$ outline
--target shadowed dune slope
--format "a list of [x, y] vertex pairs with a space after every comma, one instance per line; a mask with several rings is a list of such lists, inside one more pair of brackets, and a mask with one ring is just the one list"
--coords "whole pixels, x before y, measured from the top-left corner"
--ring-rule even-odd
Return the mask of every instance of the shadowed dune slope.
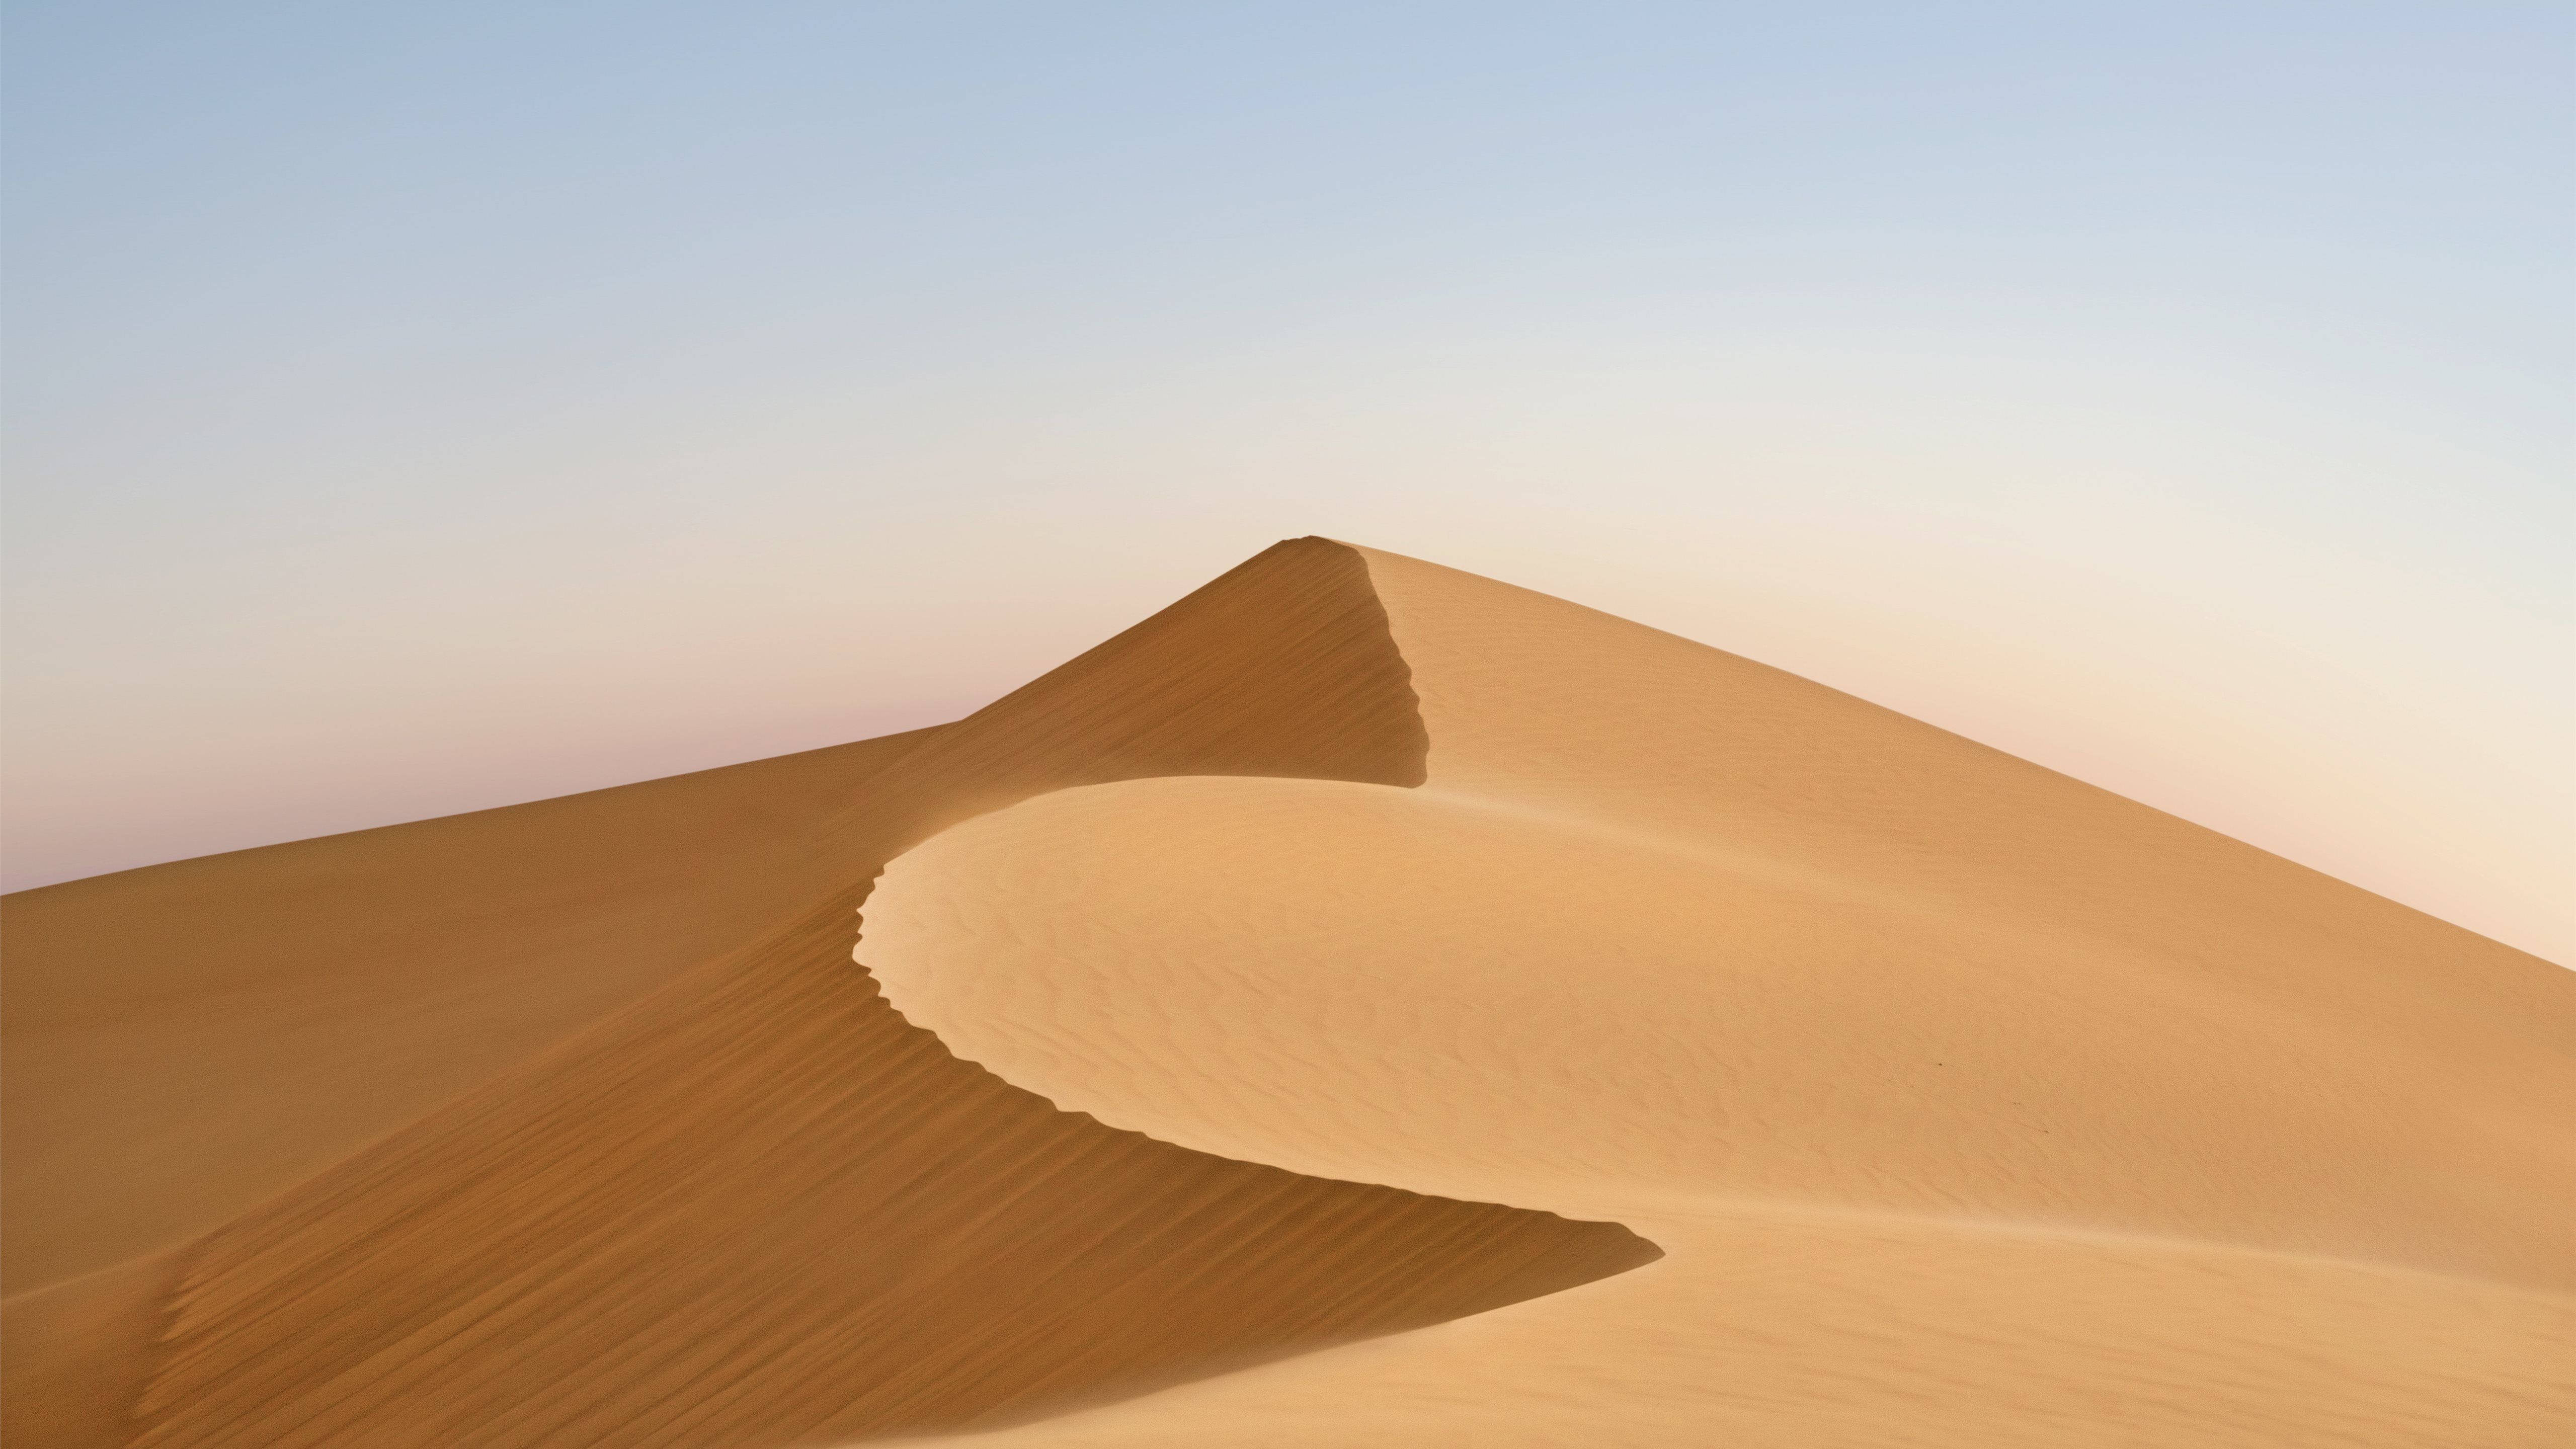
[[1423, 729], [1361, 561], [1340, 544], [1301, 539], [1275, 546], [1150, 619], [955, 725], [575, 796], [155, 866], [0, 898], [0, 1222], [0, 1294], [16, 1295], [185, 1240], [779, 922], [831, 891], [868, 879], [890, 855], [949, 823], [1046, 789], [1161, 773], [1297, 775], [1412, 785], [1422, 779]]
[[0, 1273], [11, 1296], [182, 1242], [759, 933], [847, 880], [853, 865], [818, 847], [818, 828], [879, 769], [923, 741], [918, 732], [546, 801], [166, 864], [12, 894], [0, 901]]
[[496, 1084], [213, 1236], [191, 1255], [144, 1412], [141, 1446], [785, 1444], [813, 1437], [946, 1429], [1152, 1387], [1237, 1364], [1476, 1312], [1636, 1266], [1656, 1250], [1618, 1227], [1310, 1178], [1170, 1147], [1063, 1112], [962, 1062], [895, 1015], [849, 958], [854, 923], [837, 903], [727, 966], [673, 987], [522, 1075]]
[[1389, 637], [1386, 616], [1355, 549], [1310, 537], [1277, 544], [1148, 620], [931, 737], [849, 807], [827, 833], [837, 840], [864, 841], [878, 863], [950, 825], [1043, 792], [1079, 785], [1170, 775], [1297, 777], [1411, 786], [1423, 782], [1428, 743], [1404, 661]]
[[[963, 1063], [891, 1012], [850, 956], [860, 906], [882, 861], [948, 824], [1052, 788], [1167, 773], [1313, 776], [1388, 784], [1420, 782], [1425, 737], [1362, 563], [1344, 546], [1301, 539], [1275, 547], [1143, 624], [954, 726], [850, 749], [883, 757], [865, 780], [815, 789], [738, 872], [841, 882], [789, 923], [402, 1128], [343, 1162], [194, 1241], [166, 1269], [97, 1275], [20, 1305], [34, 1324], [89, 1324], [88, 1354], [13, 1355], [9, 1398], [53, 1397], [12, 1417], [56, 1442], [181, 1444], [666, 1442], [744, 1444], [949, 1427], [1134, 1391], [1267, 1358], [1479, 1311], [1636, 1266], [1657, 1251], [1621, 1227], [1310, 1178], [1172, 1148], [1062, 1112]], [[528, 966], [571, 971], [622, 943], [578, 929], [621, 907], [584, 898], [586, 915], [512, 886], [565, 852], [651, 848], [565, 832], [509, 850], [484, 833], [432, 888], [486, 906], [496, 926], [554, 946]], [[48, 978], [74, 979], [87, 942], [184, 937], [185, 919], [146, 929], [82, 917], [80, 893], [62, 888], [42, 943]], [[277, 914], [240, 930], [254, 956], [260, 926], [295, 945], [303, 911], [364, 920], [382, 901], [245, 875]], [[114, 1087], [76, 1069], [42, 1084], [43, 1108], [68, 1118]], [[771, 900], [774, 882], [697, 897], [695, 925]], [[525, 1035], [560, 1021], [502, 994], [486, 1008]], [[342, 984], [319, 962], [320, 995], [375, 991], [361, 960]], [[161, 1318], [144, 1364], [131, 1362], [139, 1310]], [[106, 1029], [120, 1024], [111, 1002], [62, 992]], [[417, 975], [446, 972], [435, 940], [405, 964]], [[119, 1400], [140, 1417], [103, 1422], [94, 1403]], [[247, 1043], [274, 1024], [244, 1013], [233, 1025]], [[204, 1180], [164, 1186], [192, 1212]], [[180, 955], [167, 963], [179, 990], [199, 985]], [[296, 1019], [282, 987], [265, 999], [281, 1023]], [[172, 1291], [125, 1302], [166, 1271]]]
[[46, 1449], [115, 1449], [127, 1443], [165, 1321], [167, 1297], [176, 1284], [177, 1251], [154, 1254], [10, 1299], [0, 1309], [0, 1444], [42, 1446]]

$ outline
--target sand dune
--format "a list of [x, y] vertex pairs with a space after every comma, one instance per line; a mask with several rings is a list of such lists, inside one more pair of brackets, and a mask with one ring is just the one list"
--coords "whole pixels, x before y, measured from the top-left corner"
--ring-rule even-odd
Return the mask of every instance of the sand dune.
[[1321, 1180], [1187, 1151], [1095, 1125], [963, 1064], [893, 1014], [849, 959], [849, 912], [824, 909], [739, 961], [668, 991], [529, 1071], [506, 1078], [213, 1236], [189, 1261], [143, 1409], [142, 1445], [793, 1443], [819, 1435], [947, 1428], [1479, 1311], [1636, 1265], [1656, 1251], [1621, 1228]]
[[917, 733], [526, 805], [145, 868], [11, 895], [0, 915], [6, 1036], [0, 1267], [12, 1296], [194, 1237], [769, 927], [868, 868], [836, 856], [817, 828], [886, 763], [923, 742]]
[[1525, 591], [1373, 551], [1367, 555], [1431, 738], [1423, 787], [1198, 777], [1062, 790], [959, 826], [893, 862], [871, 901], [861, 950], [899, 1008], [958, 1053], [1062, 1105], [1183, 1145], [1294, 1169], [1627, 1223], [1670, 1252], [1652, 1268], [1467, 1324], [1289, 1364], [1016, 1432], [1027, 1443], [1997, 1443], [2557, 1443], [2576, 1431], [2576, 980], [2559, 969], [2140, 806], [1771, 669]]
[[2576, 1424], [2576, 976], [2138, 805], [1788, 675], [1565, 603], [1394, 555], [1297, 540], [983, 711], [942, 729], [555, 801], [109, 876], [8, 898], [6, 1431], [12, 1444], [785, 1444], [983, 1429], [1007, 1443], [2552, 1444]]
[[2348, 1259], [2563, 1290], [2576, 1276], [2566, 1204], [2576, 1201], [2575, 1102], [2519, 1019], [2472, 1055], [2436, 1023], [2406, 1035], [2230, 990], [2133, 942], [2118, 949], [1717, 852], [1566, 826], [1442, 794], [1336, 782], [1165, 779], [1058, 792], [958, 828], [893, 863], [870, 903], [862, 951], [898, 1008], [961, 1055], [1063, 1105], [1165, 1140], [1312, 1173], [1614, 1218], [1663, 1200], [1749, 1200], [2149, 1236]]

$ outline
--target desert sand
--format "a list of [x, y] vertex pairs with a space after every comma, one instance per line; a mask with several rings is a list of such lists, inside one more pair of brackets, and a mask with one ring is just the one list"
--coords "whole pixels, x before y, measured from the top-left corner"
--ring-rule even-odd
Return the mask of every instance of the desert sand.
[[2, 1432], [10, 1445], [786, 1445], [963, 1433], [1006, 1445], [2563, 1445], [2576, 1429], [2576, 974], [2166, 815], [1780, 671], [1542, 595], [1395, 555], [1309, 538], [1279, 545], [1121, 636], [955, 725], [613, 790], [126, 872], [13, 895], [0, 905]]

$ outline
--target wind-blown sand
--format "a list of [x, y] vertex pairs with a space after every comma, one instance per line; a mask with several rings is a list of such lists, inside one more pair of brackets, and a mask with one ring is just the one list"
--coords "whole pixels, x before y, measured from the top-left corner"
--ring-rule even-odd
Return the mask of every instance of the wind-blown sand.
[[1103, 647], [954, 726], [588, 795], [135, 871], [7, 898], [5, 1434], [20, 1444], [787, 1444], [1002, 1426], [997, 1444], [2562, 1444], [2576, 1424], [2576, 975], [2235, 842], [1795, 677], [1556, 600], [1401, 557], [1308, 539], [1277, 547]]

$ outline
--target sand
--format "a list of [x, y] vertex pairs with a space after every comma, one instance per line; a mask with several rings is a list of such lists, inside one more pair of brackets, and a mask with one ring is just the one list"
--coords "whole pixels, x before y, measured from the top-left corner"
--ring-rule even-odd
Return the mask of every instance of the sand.
[[906, 735], [531, 804], [197, 859], [16, 893], [0, 909], [5, 1056], [0, 1056], [0, 1281], [12, 1297], [196, 1236], [764, 930], [845, 882], [853, 867], [818, 841], [818, 825], [885, 763], [922, 742]]
[[1570, 604], [1402, 557], [1311, 539], [1285, 544], [985, 711], [940, 729], [548, 802], [134, 871], [7, 898], [5, 1410], [10, 1444], [786, 1444], [979, 1431], [1001, 1444], [2560, 1444], [2576, 1420], [2576, 975], [2277, 858], [1796, 677]]

